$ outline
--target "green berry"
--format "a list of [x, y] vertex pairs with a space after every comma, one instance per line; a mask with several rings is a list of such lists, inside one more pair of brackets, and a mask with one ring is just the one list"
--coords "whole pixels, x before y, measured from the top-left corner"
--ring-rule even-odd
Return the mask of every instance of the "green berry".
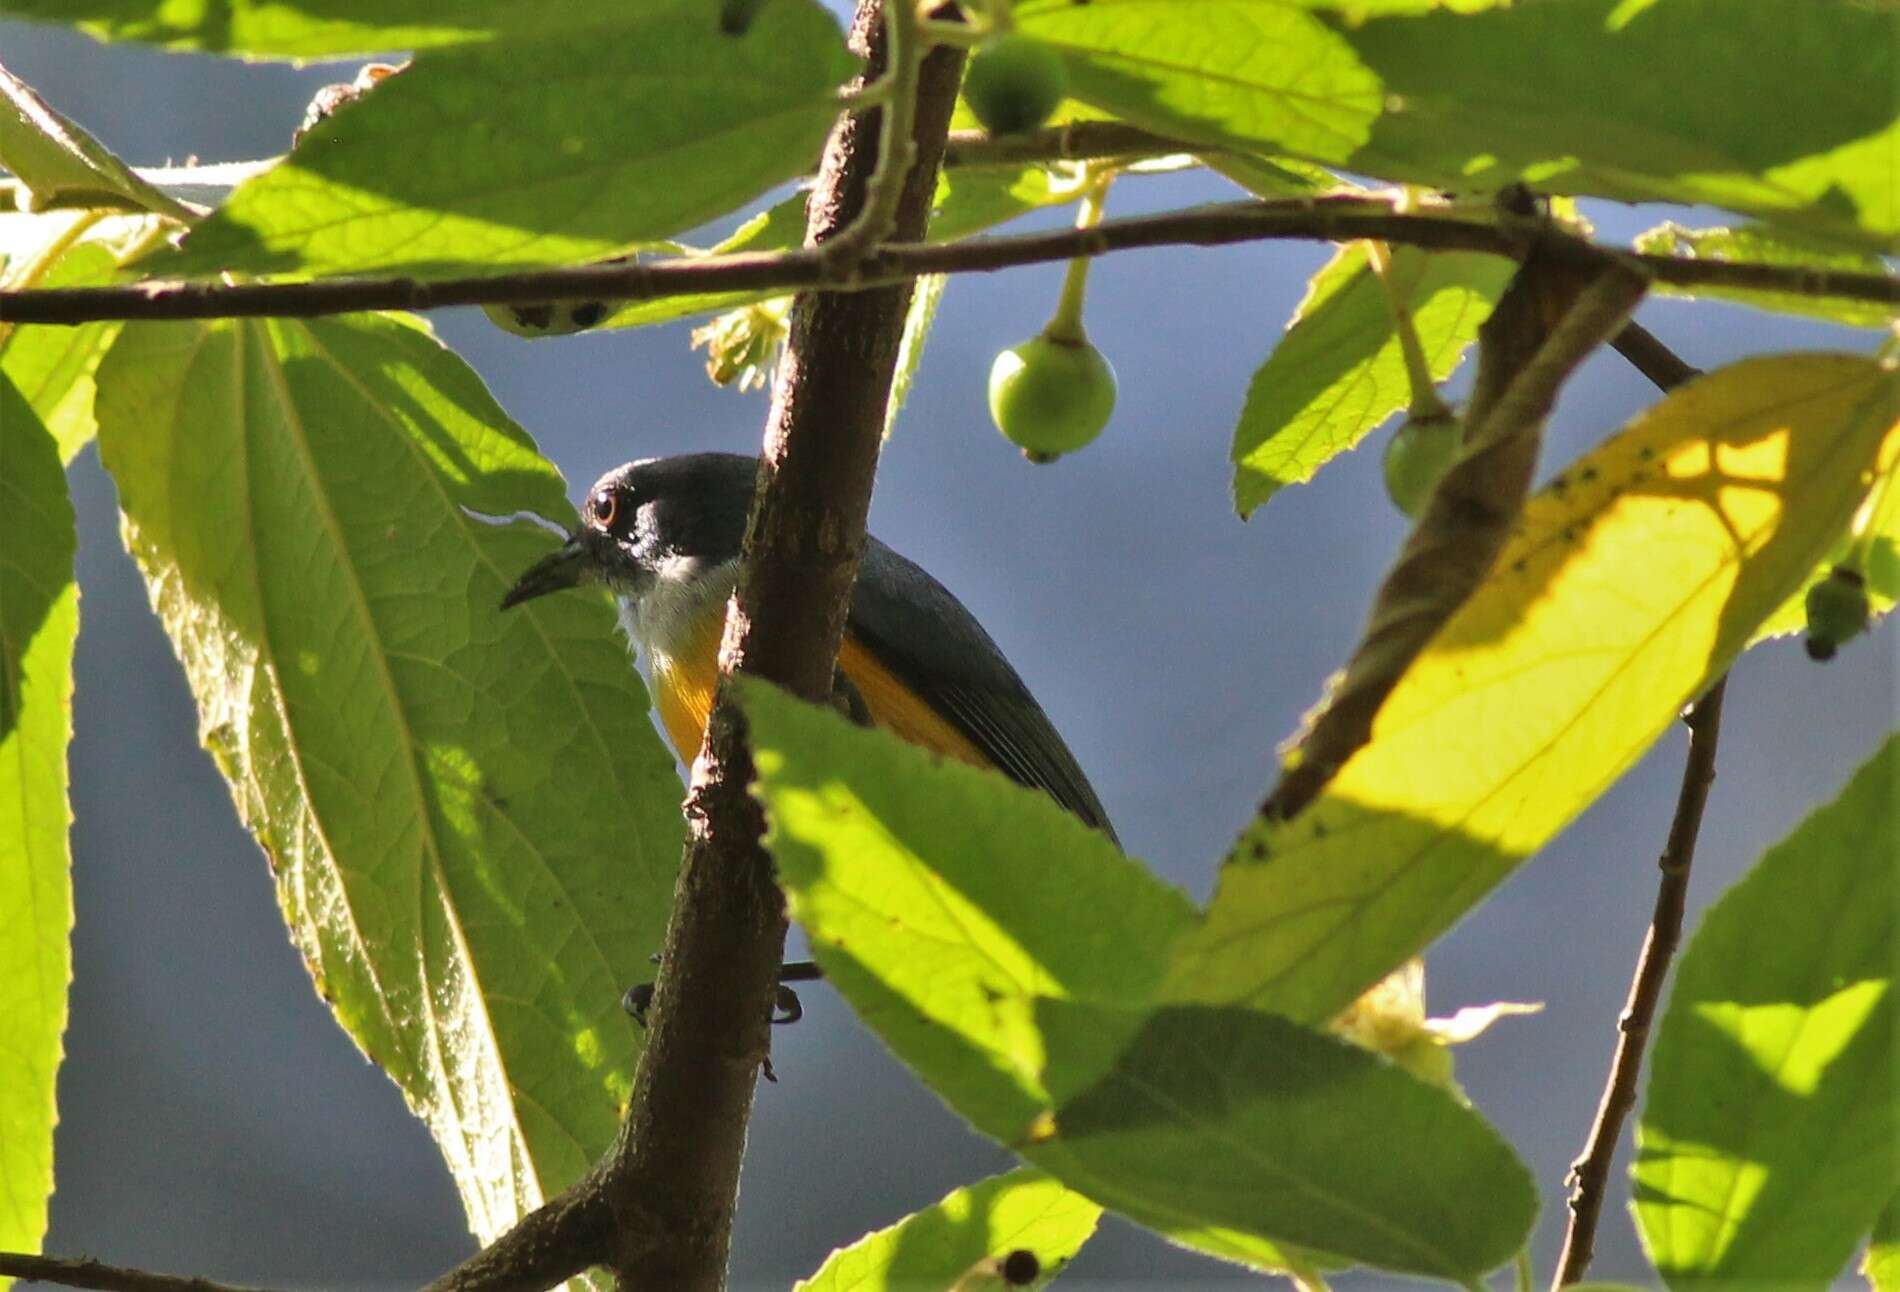
[[1067, 72], [1059, 55], [1045, 45], [1019, 33], [1008, 32], [991, 35], [971, 55], [963, 93], [976, 117], [991, 135], [1013, 134], [1036, 129], [1049, 119], [1064, 96], [1067, 86]]
[[1383, 473], [1388, 494], [1399, 509], [1409, 516], [1418, 517], [1438, 482], [1460, 454], [1463, 428], [1457, 418], [1447, 415], [1428, 418], [1409, 418], [1388, 441], [1383, 454]]
[[989, 405], [996, 427], [1033, 462], [1046, 462], [1088, 444], [1099, 435], [1113, 413], [1117, 382], [1107, 359], [1084, 337], [1056, 338], [1044, 333], [998, 354], [989, 377]]
[[1819, 662], [1831, 659], [1840, 645], [1867, 630], [1870, 608], [1863, 577], [1857, 572], [1844, 566], [1837, 566], [1827, 577], [1810, 587], [1806, 595], [1807, 633], [1805, 644], [1808, 655]]

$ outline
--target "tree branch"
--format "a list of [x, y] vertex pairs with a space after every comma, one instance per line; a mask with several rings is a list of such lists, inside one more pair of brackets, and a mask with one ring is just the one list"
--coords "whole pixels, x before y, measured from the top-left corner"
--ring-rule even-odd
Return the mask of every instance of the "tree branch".
[[103, 1292], [261, 1292], [265, 1290], [224, 1284], [197, 1277], [182, 1277], [108, 1265], [92, 1259], [63, 1259], [23, 1253], [0, 1252], [0, 1277], [29, 1282], [42, 1282]]
[[[1618, 1026], [1618, 1036], [1602, 1097], [1582, 1154], [1572, 1166], [1568, 1222], [1553, 1289], [1581, 1280], [1594, 1254], [1594, 1240], [1623, 1123], [1634, 1106], [1642, 1056], [1672, 958], [1680, 940], [1689, 876], [1700, 826], [1713, 781], [1727, 679], [1726, 674], [1684, 712], [1690, 743], [1671, 826], [1659, 863], [1660, 879], [1650, 924]], [[1632, 322], [1616, 342], [1618, 351], [1665, 393], [1699, 373], [1653, 336]]]
[[[720, 655], [721, 684], [687, 796], [689, 838], [653, 1004], [653, 1022], [629, 1114], [603, 1169], [622, 1235], [608, 1261], [624, 1287], [721, 1288], [748, 1113], [768, 1035], [786, 929], [783, 900], [764, 849], [762, 811], [748, 793], [753, 771], [742, 715], [732, 700], [730, 680], [735, 673], [765, 678], [817, 703], [830, 697], [848, 600], [863, 546], [873, 477], [910, 291], [901, 286], [852, 295], [806, 294], [794, 305], [789, 341], [778, 369], [737, 589], [729, 608]], [[964, 56], [960, 50], [939, 47], [919, 68], [914, 132], [904, 149], [917, 157], [893, 206], [898, 237], [922, 237]], [[848, 117], [831, 138], [808, 209], [807, 246], [817, 246], [847, 230], [868, 204], [881, 120], [870, 114]], [[879, 0], [861, 0], [850, 38], [867, 57], [867, 80], [880, 74], [888, 51]]]
[[[848, 598], [863, 546], [872, 480], [910, 294], [908, 282], [879, 290], [801, 296], [793, 309], [790, 340], [779, 368], [737, 590], [729, 609], [720, 655], [721, 686], [686, 797], [688, 837], [634, 1092], [614, 1145], [583, 1181], [431, 1285], [430, 1292], [537, 1292], [594, 1263], [610, 1267], [622, 1286], [715, 1291], [723, 1287], [745, 1132], [758, 1073], [765, 1059], [786, 929], [783, 901], [762, 846], [763, 818], [748, 792], [753, 773], [741, 712], [729, 700], [729, 678], [737, 672], [763, 677], [819, 703], [830, 697]], [[923, 235], [963, 61], [961, 50], [940, 47], [922, 60], [912, 138], [916, 159], [896, 204], [896, 235], [913, 240]], [[878, 112], [847, 116], [833, 134], [808, 209], [808, 248], [840, 232], [863, 207], [877, 156]], [[879, 0], [861, 0], [850, 39], [866, 57], [866, 81], [880, 74], [885, 53]]]
[[[984, 272], [1147, 247], [1226, 244], [1279, 239], [1339, 242], [1370, 238], [1435, 250], [1520, 255], [1522, 236], [1486, 222], [1423, 212], [1399, 212], [1389, 196], [1341, 194], [1305, 199], [1237, 202], [1104, 222], [1091, 228], [972, 238], [943, 244], [889, 243], [842, 267], [812, 249], [596, 265], [427, 281], [408, 278], [350, 278], [298, 283], [149, 282], [119, 286], [0, 292], [0, 322], [74, 324], [107, 319], [139, 320], [269, 316], [308, 317], [364, 310], [426, 310], [478, 304], [519, 304], [570, 299], [646, 300], [698, 293], [734, 291], [858, 290], [904, 283], [924, 274]], [[1578, 255], [1620, 255], [1659, 281], [1680, 287], [1715, 286], [1830, 296], [1900, 305], [1900, 277], [1608, 251], [1553, 228], [1546, 238]]]

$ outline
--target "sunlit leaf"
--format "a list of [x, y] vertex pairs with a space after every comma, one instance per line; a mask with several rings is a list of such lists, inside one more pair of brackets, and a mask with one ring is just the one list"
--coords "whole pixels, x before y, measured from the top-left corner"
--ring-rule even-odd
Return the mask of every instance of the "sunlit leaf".
[[[639, 1037], [617, 1002], [660, 942], [680, 840], [678, 783], [606, 604], [585, 596], [547, 598], [503, 615], [496, 606], [513, 577], [550, 545], [538, 526], [489, 520], [525, 509], [572, 524], [561, 479], [464, 365], [419, 327], [395, 317], [354, 315], [338, 320], [126, 326], [98, 373], [101, 457], [118, 485], [128, 539], [198, 701], [202, 736], [271, 863], [291, 933], [340, 1022], [396, 1083], [436, 1136], [483, 1239], [577, 1178], [611, 1140], [630, 1083]], [[152, 866], [183, 864], [157, 850]]]
[[1346, 1043], [1246, 1009], [1151, 1006], [1173, 945], [1195, 922], [1188, 902], [1045, 797], [851, 724], [759, 685], [743, 690], [775, 860], [791, 907], [831, 980], [872, 1028], [962, 1116], [1072, 1187], [1187, 1246], [1262, 1267], [1284, 1267], [1288, 1243], [1394, 1269], [1469, 1279], [1505, 1260], [1523, 1239], [1536, 1205], [1528, 1175], [1488, 1126], [1454, 1099]]
[[1012, 9], [1019, 28], [1064, 52], [1073, 95], [1171, 137], [1286, 154], [1369, 177], [1485, 192], [1519, 179], [1549, 193], [1722, 206], [1877, 252], [1900, 234], [1900, 192], [1891, 181], [1900, 132], [1890, 95], [1866, 90], [1900, 79], [1900, 50], [1889, 11], [1853, 0], [1808, 0], [1793, 23], [1785, 0], [1545, 0], [1470, 13], [1422, 5], [1287, 3], [1283, 0], [1024, 0]]
[[311, 128], [285, 162], [244, 184], [176, 252], [151, 259], [145, 267], [162, 275], [233, 270], [264, 273], [339, 274], [395, 270], [418, 275], [485, 273], [606, 258], [714, 219], [812, 167], [838, 110], [838, 90], [854, 69], [832, 18], [810, 0], [775, 0], [742, 37], [721, 34], [712, 5], [675, 0], [671, 3], [604, 7], [596, 26], [516, 41], [428, 52], [351, 105]]
[[1308, 1021], [1322, 1021], [1452, 923], [1614, 781], [1726, 666], [1814, 566], [1864, 497], [1874, 470], [1900, 453], [1898, 381], [1886, 366], [1851, 355], [1799, 354], [1746, 360], [1685, 385], [1536, 493], [1486, 581], [1430, 642], [1375, 717], [1370, 742], [1349, 759], [1316, 801], [1288, 823], [1253, 822], [1228, 860], [1206, 925], [1184, 944], [1169, 993], [1180, 999], [1248, 1003]]
[[49, 106], [32, 88], [0, 66], [0, 164], [24, 185], [36, 208], [60, 199], [98, 205], [128, 205], [178, 217], [186, 215], [183, 207], [137, 175], [92, 136]]
[[[1807, 245], [1760, 225], [1695, 229], [1667, 222], [1638, 236], [1633, 246], [1639, 251], [1697, 259], [1791, 266], [1818, 270], [1881, 274], [1886, 268], [1877, 255]], [[1667, 294], [1728, 300], [1778, 312], [1806, 316], [1857, 327], [1888, 328], [1896, 314], [1891, 306], [1827, 296], [1716, 287], [1678, 288], [1659, 283], [1656, 289]]]
[[[93, 372], [119, 330], [118, 322], [107, 320], [75, 326], [0, 325], [0, 369], [10, 378], [57, 441], [62, 461], [68, 462], [95, 437]], [[65, 212], [36, 215], [0, 215], [0, 247], [9, 257], [0, 277], [0, 288], [56, 288], [106, 285], [121, 279], [120, 262], [127, 249], [152, 236], [162, 223], [158, 217]]]
[[[1308, 481], [1328, 459], [1348, 449], [1408, 403], [1411, 395], [1388, 292], [1368, 263], [1365, 243], [1345, 245], [1313, 278], [1291, 324], [1252, 379], [1231, 448], [1236, 508], [1244, 517], [1285, 485]], [[1430, 255], [1412, 248], [1393, 247], [1390, 274], [1393, 288], [1412, 310], [1414, 326], [1435, 380], [1443, 380], [1455, 370], [1510, 276], [1512, 265], [1501, 258], [1466, 254]]]
[[0, 1250], [37, 1252], [46, 1227], [48, 1198], [52, 1191], [56, 1080], [66, 1022], [72, 921], [66, 752], [71, 730], [72, 662], [77, 625], [77, 590], [74, 581], [75, 526], [65, 478], [52, 438], [10, 380], [0, 373], [0, 930], [0, 1127]]
[[795, 1292], [907, 1292], [912, 1289], [1004, 1288], [1002, 1279], [990, 1276], [971, 1286], [957, 1281], [1016, 1251], [1031, 1253], [1041, 1273], [1032, 1282], [1007, 1285], [1040, 1288], [1058, 1273], [1094, 1232], [1102, 1208], [1037, 1171], [1017, 1170], [954, 1191], [938, 1202], [831, 1254], [815, 1274], [795, 1284]]
[[1831, 1285], [1900, 1183], [1900, 1084], [1895, 1051], [1896, 892], [1900, 892], [1900, 836], [1893, 797], [1900, 784], [1900, 737], [1890, 737], [1833, 802], [1814, 813], [1708, 912], [1676, 970], [1669, 1005], [1657, 1033], [1632, 1172], [1638, 1226], [1653, 1262], [1672, 1287], [1747, 1285], [1823, 1289]]

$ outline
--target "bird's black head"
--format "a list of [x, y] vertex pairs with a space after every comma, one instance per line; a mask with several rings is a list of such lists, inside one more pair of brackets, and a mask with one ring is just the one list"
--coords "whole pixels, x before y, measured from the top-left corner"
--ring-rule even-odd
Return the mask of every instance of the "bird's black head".
[[631, 462], [608, 472], [596, 482], [581, 505], [581, 523], [562, 546], [526, 570], [501, 601], [504, 609], [551, 592], [590, 583], [606, 584], [623, 600], [638, 602], [662, 579], [687, 581], [739, 557], [757, 466], [756, 459], [725, 453], [699, 453]]

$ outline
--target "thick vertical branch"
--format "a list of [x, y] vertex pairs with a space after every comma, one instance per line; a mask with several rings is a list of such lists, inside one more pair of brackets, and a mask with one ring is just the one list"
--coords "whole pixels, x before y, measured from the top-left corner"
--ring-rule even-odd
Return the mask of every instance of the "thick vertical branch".
[[[715, 1289], [723, 1285], [739, 1169], [754, 1088], [768, 1045], [768, 1024], [786, 928], [782, 899], [759, 841], [763, 821], [746, 791], [753, 772], [740, 716], [723, 689], [694, 769], [687, 805], [690, 834], [653, 1005], [651, 1034], [621, 1136], [602, 1170], [618, 1236], [610, 1263], [625, 1287]], [[788, 348], [779, 370], [741, 574], [721, 651], [721, 672], [760, 675], [814, 701], [828, 699], [850, 589], [855, 578], [884, 416], [909, 296], [908, 285], [855, 293], [801, 296], [795, 308]], [[938, 50], [922, 66], [914, 137], [918, 156], [899, 205], [895, 238], [917, 241], [924, 231], [961, 65], [960, 51]], [[861, 210], [877, 151], [876, 113], [848, 119], [832, 138], [809, 210], [808, 241], [823, 241]], [[864, 0], [850, 36], [876, 77], [884, 62], [880, 5]]]

